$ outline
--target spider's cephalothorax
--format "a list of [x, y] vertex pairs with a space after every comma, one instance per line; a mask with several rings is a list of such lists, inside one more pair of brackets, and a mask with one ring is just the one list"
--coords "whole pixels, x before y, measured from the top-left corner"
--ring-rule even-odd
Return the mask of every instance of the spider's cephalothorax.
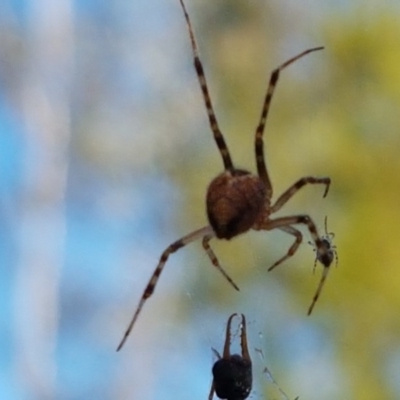
[[271, 102], [281, 71], [302, 57], [312, 52], [323, 49], [321, 47], [311, 48], [291, 58], [272, 71], [255, 134], [255, 154], [257, 170], [257, 175], [235, 168], [228, 147], [220, 130], [212, 104], [202, 63], [200, 59], [198, 50], [190, 19], [184, 4], [183, 0], [180, 0], [187, 26], [193, 54], [194, 67], [196, 71], [213, 136], [222, 158], [224, 169], [210, 184], [207, 192], [206, 205], [209, 224], [192, 232], [169, 245], [163, 252], [157, 265], [147, 284], [131, 321], [118, 348], [122, 347], [130, 333], [146, 300], [152, 295], [169, 256], [181, 248], [196, 240], [202, 239], [202, 244], [212, 263], [235, 289], [239, 290], [237, 286], [221, 266], [209, 243], [212, 238], [230, 239], [251, 229], [268, 231], [278, 229], [294, 237], [294, 241], [287, 253], [272, 265], [269, 270], [273, 269], [290, 257], [294, 255], [302, 241], [302, 233], [293, 226], [302, 225], [307, 228], [316, 247], [318, 260], [327, 264], [331, 258], [329, 249], [319, 235], [312, 219], [307, 214], [279, 217], [273, 219], [269, 218], [283, 207], [299, 189], [308, 184], [320, 184], [325, 186], [324, 197], [327, 195], [331, 180], [327, 177], [320, 178], [309, 176], [301, 178], [292, 185], [271, 204], [273, 189], [265, 161], [263, 135]]
[[214, 364], [212, 369], [213, 379], [209, 396], [209, 400], [212, 400], [214, 391], [220, 399], [235, 400], [245, 400], [249, 395], [252, 388], [252, 364], [247, 345], [247, 337], [245, 316], [242, 313], [241, 334], [241, 346], [242, 354], [230, 354], [231, 332], [231, 323], [234, 316], [238, 314], [232, 314], [228, 320], [224, 348], [222, 357], [214, 350], [219, 359]]
[[216, 235], [220, 239], [229, 239], [247, 231], [253, 227], [256, 221], [265, 208], [266, 196], [266, 189], [265, 185], [260, 178], [244, 170], [239, 170], [235, 169], [232, 171], [226, 171], [216, 177], [208, 187], [206, 199], [207, 215], [210, 223]]

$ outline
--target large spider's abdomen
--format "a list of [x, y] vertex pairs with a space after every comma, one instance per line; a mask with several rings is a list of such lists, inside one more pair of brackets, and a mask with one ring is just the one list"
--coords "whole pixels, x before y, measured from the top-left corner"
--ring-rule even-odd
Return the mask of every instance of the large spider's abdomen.
[[265, 206], [266, 196], [266, 188], [260, 178], [244, 170], [234, 170], [233, 172], [229, 171], [224, 172], [216, 177], [210, 184], [207, 192], [206, 203], [208, 219], [217, 237], [221, 239], [230, 239], [249, 230], [254, 224]]

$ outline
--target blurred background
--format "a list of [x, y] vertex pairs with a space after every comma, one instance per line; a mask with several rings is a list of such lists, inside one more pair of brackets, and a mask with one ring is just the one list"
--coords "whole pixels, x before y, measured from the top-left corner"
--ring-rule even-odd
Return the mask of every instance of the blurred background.
[[[278, 231], [248, 233], [229, 242], [212, 241], [218, 259], [242, 290], [236, 293], [212, 266], [198, 242], [171, 256], [153, 296], [146, 304], [123, 350], [115, 352], [144, 288], [164, 249], [173, 241], [206, 224], [204, 199], [207, 185], [223, 166], [211, 134], [194, 69], [187, 30], [178, 0], [131, 1], [3, 0], [0, 6], [0, 324], [0, 392], [3, 399], [207, 399], [211, 382], [212, 348], [222, 351], [226, 321], [233, 311], [247, 315], [250, 352], [253, 358], [254, 386], [250, 399], [400, 399], [400, 340], [400, 212], [400, 9], [398, 1], [236, 0], [185, 0], [193, 23], [219, 123], [237, 165], [254, 171], [254, 134], [272, 68], [307, 48], [323, 45], [325, 50], [305, 57], [282, 72], [264, 135], [267, 161], [276, 197], [301, 176], [331, 176], [331, 193], [322, 200], [323, 187], [304, 187], [278, 214], [283, 216], [308, 212], [322, 233], [324, 217], [328, 215], [328, 231], [334, 232], [339, 260], [337, 269], [333, 264], [325, 287], [311, 317], [305, 315], [321, 276], [320, 264], [313, 275], [314, 253], [307, 230], [298, 253], [271, 273], [266, 271], [290, 246], [293, 238]], [[238, 350], [238, 326], [235, 322], [233, 350]]]

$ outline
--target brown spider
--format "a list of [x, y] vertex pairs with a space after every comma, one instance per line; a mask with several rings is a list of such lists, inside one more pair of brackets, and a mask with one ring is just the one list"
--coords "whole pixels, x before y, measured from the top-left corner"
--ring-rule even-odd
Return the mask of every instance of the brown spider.
[[306, 225], [315, 244], [318, 259], [323, 263], [328, 250], [318, 234], [316, 226], [310, 217], [304, 214], [270, 219], [270, 215], [276, 213], [299, 189], [308, 184], [325, 184], [324, 198], [327, 195], [331, 181], [328, 177], [318, 178], [309, 176], [301, 178], [291, 186], [271, 205], [273, 190], [264, 158], [263, 135], [265, 125], [273, 94], [281, 71], [300, 58], [314, 51], [323, 49], [323, 47], [311, 48], [303, 52], [283, 63], [272, 72], [262, 109], [261, 116], [255, 135], [255, 151], [258, 176], [245, 170], [236, 168], [233, 163], [227, 146], [218, 125], [210, 97], [202, 64], [199, 57], [197, 46], [188, 13], [182, 0], [180, 0], [188, 28], [194, 60], [194, 65], [200, 85], [211, 128], [224, 165], [224, 171], [211, 182], [208, 188], [206, 198], [206, 207], [209, 224], [177, 240], [166, 248], [144, 291], [131, 321], [117, 350], [121, 349], [130, 333], [146, 300], [152, 295], [169, 256], [181, 248], [196, 240], [201, 239], [204, 248], [212, 263], [235, 289], [239, 291], [238, 287], [223, 269], [209, 244], [210, 240], [215, 237], [229, 240], [251, 229], [258, 230], [269, 230], [278, 229], [295, 237], [295, 241], [289, 249], [287, 254], [274, 263], [270, 270], [274, 268], [293, 255], [298, 248], [302, 240], [302, 233], [292, 226], [298, 224]]
[[214, 348], [213, 350], [219, 359], [214, 364], [212, 369], [213, 379], [208, 400], [212, 400], [214, 391], [220, 399], [235, 400], [245, 400], [249, 395], [252, 388], [252, 364], [248, 349], [247, 342], [246, 321], [245, 316], [241, 314], [242, 318], [241, 329], [241, 349], [242, 355], [234, 354], [230, 355], [231, 334], [231, 325], [232, 319], [238, 314], [234, 313], [228, 318], [224, 347], [222, 357]]
[[[314, 296], [311, 304], [308, 310], [308, 315], [310, 315], [319, 297], [323, 287], [328, 275], [330, 266], [334, 259], [337, 267], [338, 263], [338, 257], [336, 247], [333, 243], [333, 239], [335, 235], [333, 232], [328, 232], [327, 227], [327, 215], [324, 221], [325, 235], [321, 239], [326, 252], [320, 253], [314, 249], [316, 252], [316, 256], [314, 264], [314, 273], [318, 261], [324, 266], [321, 278], [318, 287]], [[310, 241], [309, 244], [314, 245]]]

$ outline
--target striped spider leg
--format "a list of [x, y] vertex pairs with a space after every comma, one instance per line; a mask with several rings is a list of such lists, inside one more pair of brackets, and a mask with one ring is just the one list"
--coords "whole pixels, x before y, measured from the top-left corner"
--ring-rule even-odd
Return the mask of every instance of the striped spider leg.
[[270, 219], [269, 216], [280, 209], [299, 189], [308, 184], [320, 184], [325, 185], [324, 198], [327, 193], [331, 182], [329, 177], [319, 178], [309, 176], [300, 179], [281, 195], [271, 207], [271, 200], [273, 192], [264, 157], [263, 140], [263, 134], [271, 102], [280, 73], [285, 68], [309, 53], [322, 49], [322, 47], [312, 48], [304, 51], [280, 65], [271, 74], [260, 118], [255, 135], [255, 151], [257, 170], [257, 175], [234, 166], [228, 147], [219, 127], [210, 96], [202, 63], [200, 59], [197, 45], [190, 19], [183, 0], [180, 0], [187, 26], [193, 55], [193, 61], [208, 117], [210, 127], [216, 144], [222, 159], [224, 170], [212, 180], [207, 190], [206, 199], [206, 211], [209, 225], [195, 231], [171, 244], [162, 254], [159, 263], [153, 273], [140, 299], [133, 317], [119, 345], [117, 350], [121, 349], [130, 333], [146, 301], [153, 293], [169, 256], [186, 245], [196, 240], [202, 239], [203, 245], [212, 263], [235, 289], [239, 290], [237, 286], [221, 267], [209, 244], [210, 240], [214, 238], [229, 240], [252, 229], [259, 230], [271, 230], [277, 228], [297, 238], [286, 255], [276, 262], [272, 267], [275, 267], [294, 254], [302, 239], [301, 233], [291, 225], [300, 224], [307, 226], [318, 252], [322, 256], [326, 250], [314, 224], [310, 217], [306, 215]]
[[[333, 241], [335, 234], [332, 232], [328, 232], [327, 227], [327, 217], [326, 215], [324, 222], [325, 233], [322, 237], [322, 243], [325, 250], [323, 253], [319, 252], [318, 249], [314, 249], [316, 256], [313, 269], [314, 273], [318, 261], [323, 265], [323, 269], [320, 281], [315, 294], [313, 298], [312, 302], [308, 310], [308, 316], [312, 313], [314, 307], [319, 297], [329, 272], [330, 266], [335, 259], [336, 268], [338, 264], [338, 257], [336, 247], [333, 243]], [[309, 244], [314, 245], [310, 241]]]
[[117, 349], [118, 352], [123, 346], [133, 328], [136, 321], [147, 299], [153, 294], [159, 278], [168, 259], [169, 255], [179, 250], [179, 249], [196, 240], [203, 239], [203, 246], [212, 263], [222, 274], [233, 287], [237, 290], [239, 290], [238, 286], [233, 281], [220, 265], [218, 260], [208, 242], [215, 236], [211, 226], [205, 226], [185, 236], [168, 246], [161, 255], [159, 262], [150, 279], [144, 291], [131, 321]]
[[214, 364], [212, 369], [213, 379], [208, 400], [212, 400], [214, 393], [221, 399], [236, 400], [245, 400], [249, 395], [252, 388], [252, 364], [248, 349], [247, 340], [246, 321], [245, 316], [241, 314], [242, 319], [240, 340], [241, 348], [241, 355], [237, 354], [232, 355], [230, 351], [231, 339], [231, 325], [233, 317], [238, 316], [235, 312], [229, 318], [227, 323], [224, 347], [222, 357], [214, 348], [213, 350], [219, 359]]

